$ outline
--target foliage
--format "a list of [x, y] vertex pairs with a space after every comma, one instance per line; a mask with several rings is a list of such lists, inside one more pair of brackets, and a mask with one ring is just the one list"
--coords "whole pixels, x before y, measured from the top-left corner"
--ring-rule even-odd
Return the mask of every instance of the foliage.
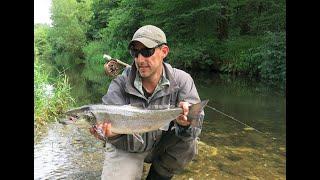
[[[179, 67], [186, 70], [193, 71], [206, 70], [206, 71], [210, 70], [213, 65], [218, 66], [213, 63], [218, 63], [219, 59], [218, 52], [220, 48], [219, 43], [217, 39], [209, 39], [211, 40], [203, 41], [194, 41], [196, 42], [190, 44], [181, 42], [176, 43], [175, 45], [171, 47], [171, 51], [172, 51], [169, 55], [169, 61], [167, 61], [177, 67]], [[189, 44], [187, 45], [184, 44]]]
[[51, 121], [74, 103], [74, 101], [70, 94], [70, 86], [67, 79], [66, 75], [60, 73], [59, 77], [52, 78], [44, 65], [39, 61], [37, 56], [34, 65], [34, 104], [35, 104], [34, 108], [35, 128], [36, 130], [46, 123], [46, 122]]
[[267, 32], [266, 41], [266, 43], [262, 46], [258, 48], [259, 52], [261, 55], [262, 62], [258, 68], [260, 69], [260, 73], [262, 78], [271, 82], [276, 82], [278, 81], [282, 83], [280, 84], [285, 84], [286, 80], [286, 53], [285, 34], [283, 33], [275, 33]]
[[39, 61], [40, 61], [49, 66], [50, 66], [51, 63], [50, 62], [52, 59], [51, 52], [52, 54], [52, 48], [50, 43], [48, 40], [48, 33], [50, 29], [49, 25], [45, 24], [36, 24], [34, 27], [34, 43], [35, 57], [36, 55], [39, 59]]
[[255, 35], [262, 34], [266, 31], [270, 31], [275, 32], [283, 31], [285, 28], [285, 14], [286, 10], [285, 1], [267, 0], [233, 0], [229, 2], [230, 6], [230, 24], [233, 28], [233, 32], [237, 35]]
[[110, 11], [115, 8], [118, 7], [118, 1], [116, 0], [93, 0], [92, 5], [92, 10], [93, 14], [91, 20], [89, 21], [90, 27], [87, 32], [87, 37], [91, 40], [98, 40], [102, 39], [103, 35], [102, 37], [101, 30], [105, 28], [106, 28], [109, 23], [109, 17], [111, 16]]
[[102, 43], [98, 41], [97, 41], [90, 43], [83, 49], [85, 54], [85, 66], [82, 72], [82, 76], [86, 79], [85, 80], [87, 87], [87, 89], [94, 92], [95, 97], [89, 99], [92, 99], [92, 101], [96, 100], [100, 100], [102, 96], [106, 93], [107, 88], [111, 81], [111, 78], [108, 78], [105, 73], [104, 67], [105, 61], [102, 56], [104, 53], [104, 47]]
[[275, 83], [279, 82], [282, 86], [285, 84], [286, 72], [286, 68], [285, 55], [286, 51], [285, 46], [285, 33], [281, 32], [280, 33], [266, 32], [265, 35], [259, 37], [259, 38], [250, 36], [238, 38], [227, 42], [226, 47], [228, 50], [221, 54], [224, 60], [224, 62], [220, 69], [221, 71], [229, 73], [242, 74], [248, 75], [252, 77], [259, 77], [271, 83]]
[[92, 14], [90, 11], [90, 3], [86, 3], [86, 1], [77, 2], [76, 0], [53, 0], [51, 10], [52, 16], [51, 16], [53, 27], [49, 34], [50, 43], [54, 49], [53, 54], [55, 58], [54, 62], [59, 69], [63, 70], [66, 65], [72, 68], [76, 68], [80, 64], [82, 63], [84, 55], [82, 49], [86, 44], [87, 42], [85, 34], [88, 28], [88, 22], [90, 19]]
[[[228, 39], [223, 45], [223, 47], [224, 51], [220, 53], [220, 55], [223, 60], [223, 62], [220, 68], [221, 71], [229, 73], [241, 74], [245, 74], [256, 75], [258, 74], [252, 73], [254, 68], [258, 68], [256, 62], [252, 61], [245, 61], [249, 59], [249, 58], [245, 57], [250, 55], [250, 53], [251, 49], [255, 48], [263, 44], [262, 38], [264, 37], [260, 36], [239, 36], [241, 37], [236, 37]], [[250, 73], [247, 72], [250, 71]]]

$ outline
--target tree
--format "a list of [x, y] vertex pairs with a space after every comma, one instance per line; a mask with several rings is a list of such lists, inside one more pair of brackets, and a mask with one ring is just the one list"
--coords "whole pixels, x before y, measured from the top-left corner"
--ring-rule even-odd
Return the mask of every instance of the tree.
[[34, 27], [34, 46], [36, 53], [35, 55], [41, 60], [39, 61], [43, 61], [43, 63], [48, 63], [51, 58], [51, 53], [52, 49], [50, 44], [48, 41], [48, 33], [50, 28], [49, 25], [45, 24], [36, 24]]
[[66, 67], [71, 67], [76, 66], [83, 63], [84, 55], [82, 49], [86, 44], [86, 38], [85, 34], [88, 27], [88, 22], [91, 18], [90, 7], [90, 3], [86, 1], [84, 2], [78, 2], [74, 0], [53, 0], [51, 10], [52, 16], [51, 16], [53, 28], [50, 32], [50, 40], [54, 49], [55, 62], [59, 68]]

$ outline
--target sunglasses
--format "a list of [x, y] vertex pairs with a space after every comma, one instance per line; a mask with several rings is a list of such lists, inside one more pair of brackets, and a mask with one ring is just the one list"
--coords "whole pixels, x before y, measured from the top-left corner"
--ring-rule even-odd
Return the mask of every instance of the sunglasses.
[[133, 45], [130, 49], [130, 55], [133, 57], [137, 58], [139, 54], [139, 52], [142, 56], [147, 57], [149, 57], [153, 55], [155, 51], [155, 49], [163, 45], [164, 44], [161, 44], [153, 48], [146, 48], [138, 50], [133, 48]]

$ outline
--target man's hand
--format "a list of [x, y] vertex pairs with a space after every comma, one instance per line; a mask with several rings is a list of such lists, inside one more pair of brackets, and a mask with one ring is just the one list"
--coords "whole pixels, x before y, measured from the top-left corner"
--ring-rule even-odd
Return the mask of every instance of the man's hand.
[[179, 108], [180, 106], [183, 110], [182, 114], [176, 119], [176, 121], [179, 125], [183, 126], [187, 126], [191, 124], [188, 120], [187, 122], [187, 116], [189, 112], [189, 105], [191, 105], [187, 102], [183, 102], [183, 101], [179, 103]]
[[96, 137], [97, 138], [101, 140], [104, 140], [102, 136], [101, 138], [101, 134], [100, 136], [99, 134], [96, 130], [96, 129], [100, 129], [106, 138], [107, 137], [113, 137], [117, 135], [119, 134], [117, 134], [112, 132], [111, 129], [111, 123], [105, 122], [104, 123], [98, 124], [97, 124], [95, 128], [93, 127], [89, 128], [90, 133]]

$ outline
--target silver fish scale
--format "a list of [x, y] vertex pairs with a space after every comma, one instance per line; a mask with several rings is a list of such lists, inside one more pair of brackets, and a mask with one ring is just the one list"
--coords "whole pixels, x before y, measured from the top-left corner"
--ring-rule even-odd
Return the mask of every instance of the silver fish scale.
[[128, 105], [121, 106], [107, 105], [90, 105], [90, 111], [95, 115], [97, 122], [101, 123], [102, 121], [107, 120], [111, 122], [112, 126], [111, 131], [115, 133], [122, 134], [142, 133], [156, 130], [166, 125], [171, 121], [175, 119], [179, 116], [182, 111], [182, 108], [177, 108], [157, 110], [153, 110], [143, 109], [135, 107]]

